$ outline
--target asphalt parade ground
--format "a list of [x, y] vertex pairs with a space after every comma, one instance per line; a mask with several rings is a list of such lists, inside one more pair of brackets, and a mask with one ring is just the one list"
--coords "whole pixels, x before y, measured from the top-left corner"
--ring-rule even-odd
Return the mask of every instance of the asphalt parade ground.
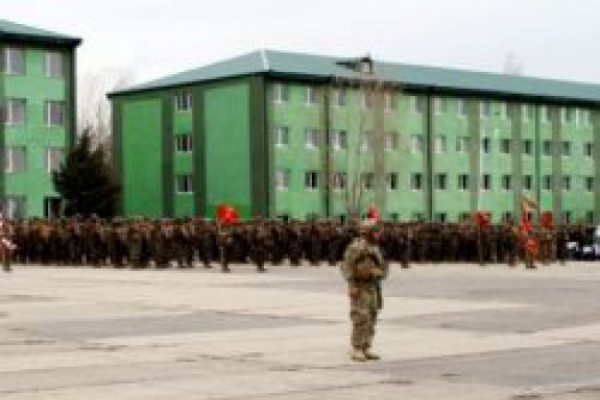
[[600, 399], [600, 263], [572, 263], [529, 270], [497, 265], [416, 265], [406, 271], [394, 265], [384, 287], [385, 302], [376, 338], [376, 349], [384, 358], [379, 362], [356, 363], [349, 360], [349, 327], [346, 289], [337, 267], [269, 267], [269, 272], [259, 275], [252, 267], [234, 265], [232, 274], [198, 268], [191, 270], [142, 270], [15, 266], [13, 273], [0, 273], [0, 400], [185, 399], [265, 399], [272, 400], [339, 399], [563, 400]]

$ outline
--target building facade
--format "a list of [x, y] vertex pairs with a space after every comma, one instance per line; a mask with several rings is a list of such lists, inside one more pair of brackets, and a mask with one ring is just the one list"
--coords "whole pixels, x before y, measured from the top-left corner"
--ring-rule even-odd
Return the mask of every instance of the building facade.
[[125, 215], [172, 216], [202, 215], [211, 217], [219, 203], [236, 205], [243, 215], [346, 218], [349, 213], [361, 213], [375, 204], [388, 219], [454, 221], [468, 217], [475, 210], [489, 211], [497, 222], [507, 215], [518, 217], [522, 196], [537, 200], [542, 210], [553, 211], [559, 221], [600, 221], [600, 85], [588, 84], [378, 62], [367, 57], [350, 59], [267, 51], [259, 51], [111, 94], [113, 109], [115, 163], [124, 187], [122, 210]]
[[80, 44], [80, 39], [0, 20], [0, 49], [2, 61], [0, 67], [0, 155], [3, 161], [4, 173], [0, 175], [0, 195], [4, 214], [12, 218], [47, 216], [57, 213], [60, 203], [52, 185], [51, 172], [58, 167], [75, 137], [75, 76], [75, 49]]

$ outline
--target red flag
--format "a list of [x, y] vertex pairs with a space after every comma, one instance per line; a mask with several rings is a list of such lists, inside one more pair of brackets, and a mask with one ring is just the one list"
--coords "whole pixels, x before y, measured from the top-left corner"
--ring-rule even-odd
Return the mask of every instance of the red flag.
[[381, 218], [381, 216], [379, 210], [374, 206], [372, 206], [368, 209], [367, 214], [367, 218], [376, 221], [374, 222], [379, 222]]
[[217, 207], [216, 213], [216, 217], [219, 222], [226, 224], [236, 223], [239, 222], [239, 214], [237, 210], [233, 206], [225, 204], [222, 204]]
[[544, 228], [551, 229], [553, 226], [553, 213], [550, 211], [546, 211], [541, 214], [540, 219], [541, 224]]
[[483, 228], [489, 226], [491, 222], [491, 215], [489, 212], [481, 211], [477, 211], [474, 215], [475, 220], [478, 225], [479, 226]]

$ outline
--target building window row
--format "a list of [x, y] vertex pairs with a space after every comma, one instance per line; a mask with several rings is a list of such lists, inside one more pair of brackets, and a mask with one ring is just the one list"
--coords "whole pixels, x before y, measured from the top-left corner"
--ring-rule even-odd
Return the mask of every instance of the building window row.
[[[22, 173], [27, 171], [27, 148], [24, 146], [5, 146], [4, 161], [4, 171], [7, 173]], [[64, 149], [57, 147], [47, 147], [45, 150], [43, 161], [44, 169], [48, 174], [58, 169], [64, 160]]]
[[184, 194], [193, 193], [193, 175], [189, 174], [183, 174], [181, 175], [176, 175], [175, 180], [176, 192], [179, 194]]
[[174, 98], [174, 100], [175, 110], [179, 112], [191, 111], [192, 110], [193, 102], [193, 97], [191, 93], [187, 92], [177, 94]]
[[[25, 99], [9, 98], [0, 106], [0, 121], [5, 124], [10, 125], [15, 125], [24, 124], [27, 119], [27, 102]], [[50, 100], [45, 102], [43, 119], [46, 127], [61, 127], [65, 125], [66, 115], [66, 107], [64, 102], [60, 101], [52, 101]]]
[[193, 136], [190, 134], [186, 134], [182, 135], [177, 135], [175, 138], [175, 148], [176, 152], [183, 153], [189, 153], [193, 152]]
[[[2, 52], [2, 59], [0, 65], [2, 73], [9, 75], [25, 75], [26, 71], [26, 62], [25, 51], [23, 48], [15, 47], [5, 47]], [[64, 56], [62, 53], [55, 51], [48, 51], [44, 53], [44, 76], [50, 78], [61, 78], [65, 76]]]

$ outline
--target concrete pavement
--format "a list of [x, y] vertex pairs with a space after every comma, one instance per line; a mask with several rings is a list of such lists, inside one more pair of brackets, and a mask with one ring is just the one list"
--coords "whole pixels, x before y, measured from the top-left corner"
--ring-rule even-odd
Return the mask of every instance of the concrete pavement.
[[214, 270], [121, 270], [84, 268], [16, 267], [13, 273], [0, 275], [0, 398], [9, 400], [40, 399], [284, 399], [289, 400], [367, 398], [387, 399], [534, 400], [600, 399], [600, 264], [574, 264], [546, 267], [534, 271], [497, 266], [451, 265], [426, 265], [403, 270], [395, 266], [384, 287], [385, 305], [376, 339], [383, 361], [361, 364], [348, 361], [349, 326], [344, 284], [336, 267], [271, 267], [267, 274], [257, 274], [248, 266], [233, 266], [233, 274], [222, 274]]

